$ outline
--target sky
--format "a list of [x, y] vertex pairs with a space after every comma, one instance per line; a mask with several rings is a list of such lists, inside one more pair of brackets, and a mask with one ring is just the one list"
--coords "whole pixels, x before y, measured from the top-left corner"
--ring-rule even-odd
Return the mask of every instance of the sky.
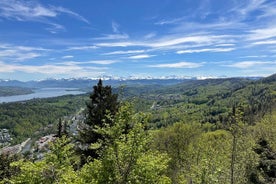
[[0, 79], [13, 79], [25, 81], [30, 80], [40, 80], [48, 78], [97, 78], [105, 76], [122, 77], [126, 78], [131, 77], [145, 78], [149, 77], [160, 78], [165, 76], [176, 77], [230, 77], [253, 76], [268, 76], [276, 72], [276, 0], [270, 0], [90, 0], [0, 0]]

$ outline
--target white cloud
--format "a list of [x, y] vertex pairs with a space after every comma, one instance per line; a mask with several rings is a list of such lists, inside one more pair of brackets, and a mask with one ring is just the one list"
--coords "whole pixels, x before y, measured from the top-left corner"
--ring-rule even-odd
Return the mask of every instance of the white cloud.
[[96, 43], [95, 45], [99, 47], [123, 47], [134, 46], [138, 46], [143, 44], [139, 43], [141, 44], [134, 42], [106, 42], [104, 43]]
[[154, 56], [155, 55], [141, 54], [143, 55], [138, 55], [127, 57], [130, 59], [144, 59], [149, 58]]
[[120, 61], [114, 60], [97, 60], [93, 61], [89, 61], [89, 63], [94, 64], [107, 65], [119, 62]]
[[234, 11], [238, 11], [240, 14], [245, 15], [246, 15], [253, 11], [258, 10], [259, 10], [266, 1], [267, 0], [248, 0], [250, 1], [241, 2], [239, 3], [243, 3], [243, 6], [240, 8], [238, 8]]
[[61, 7], [52, 7], [54, 6], [50, 7], [54, 10], [56, 10], [58, 12], [65, 13], [74, 17], [88, 24], [90, 24], [89, 21], [80, 15], [68, 9]]
[[276, 37], [276, 27], [274, 26], [270, 26], [272, 27], [268, 27], [263, 29], [259, 29], [251, 30], [250, 33], [247, 38], [249, 40], [255, 40], [268, 39], [274, 37]]
[[154, 32], [150, 33], [144, 36], [144, 38], [147, 39], [145, 40], [150, 39], [156, 36], [156, 34], [157, 33]]
[[41, 56], [41, 54], [35, 53], [29, 52], [31, 53], [20, 53], [19, 55], [19, 52], [16, 56], [16, 60], [19, 61], [23, 61], [36, 58]]
[[92, 60], [90, 61], [69, 61], [57, 63], [55, 64], [68, 65], [83, 65], [92, 64], [107, 65], [119, 62], [121, 61], [115, 60]]
[[57, 17], [61, 14], [64, 14], [72, 16], [79, 20], [88, 24], [89, 24], [89, 21], [80, 15], [72, 11], [62, 7], [48, 6], [44, 6], [36, 1], [26, 1], [6, 0], [1, 0], [0, 3], [0, 17], [2, 17], [10, 20], [23, 21], [29, 21], [43, 23], [47, 25], [50, 25], [50, 27], [45, 29], [52, 33], [56, 33], [59, 31], [64, 31], [65, 27], [57, 23], [54, 22], [57, 20], [53, 19]]
[[209, 52], [229, 52], [235, 50], [235, 48], [211, 48], [209, 49], [194, 49], [186, 50], [182, 50], [175, 52], [178, 54], [194, 53]]
[[203, 35], [205, 36], [194, 36], [180, 37], [161, 40], [157, 40], [156, 42], [148, 43], [148, 46], [155, 47], [163, 47], [176, 45], [186, 43], [195, 43], [210, 42], [216, 38], [211, 36], [207, 36]]
[[94, 38], [94, 40], [111, 40], [122, 39], [126, 39], [130, 37], [126, 34], [106, 34], [101, 37]]
[[264, 58], [269, 56], [267, 55], [250, 55], [248, 56], [243, 56], [239, 58]]
[[1, 11], [0, 16], [10, 19], [14, 19], [19, 21], [23, 21], [34, 20], [38, 18], [45, 17], [55, 17], [57, 16], [57, 12], [50, 9], [42, 6], [36, 3], [34, 4], [29, 3], [21, 1], [9, 0], [4, 0], [0, 1], [0, 9]]
[[242, 29], [240, 28], [246, 27], [246, 24], [243, 23], [238, 21], [238, 20], [219, 20], [214, 23], [211, 22], [207, 23], [189, 22], [186, 21], [177, 25], [176, 26], [171, 28], [171, 31], [174, 32], [180, 33], [187, 32], [197, 32], [204, 31], [208, 30], [210, 32], [218, 30], [221, 30], [237, 28]]
[[186, 62], [185, 61], [183, 62], [171, 63], [165, 64], [161, 64], [149, 65], [149, 67], [160, 68], [197, 68], [203, 66], [203, 63]]
[[80, 46], [70, 47], [67, 49], [65, 49], [69, 51], [72, 50], [84, 50], [97, 49], [98, 47], [94, 45], [90, 45], [92, 46]]
[[45, 49], [40, 47], [36, 47], [20, 46], [13, 45], [7, 44], [0, 44], [0, 55], [2, 58], [3, 59], [7, 59], [13, 61], [23, 61], [31, 59], [36, 58], [42, 55], [41, 53], [44, 52], [50, 51], [49, 49]]
[[74, 56], [70, 55], [65, 55], [67, 56], [63, 56], [62, 59], [67, 59], [74, 58]]
[[271, 65], [276, 65], [276, 61], [241, 61], [243, 62], [239, 62], [228, 65], [223, 65], [225, 66], [237, 68], [244, 69], [254, 67], [260, 67], [269, 65], [273, 64]]
[[219, 47], [228, 47], [235, 46], [235, 44], [234, 44], [230, 43], [232, 44], [228, 43], [230, 44], [226, 43], [228, 44], [224, 43], [222, 44], [218, 44], [214, 46]]
[[97, 43], [94, 45], [101, 47], [130, 47], [132, 46], [147, 47], [155, 49], [159, 49], [166, 48], [170, 49], [171, 47], [183, 44], [191, 44], [189, 45], [198, 44], [205, 44], [203, 45], [218, 44], [227, 41], [227, 39], [231, 36], [227, 35], [220, 35], [216, 36], [212, 35], [208, 35], [204, 34], [206, 35], [188, 36], [176, 35], [172, 35], [164, 37], [157, 39], [145, 41], [134, 41], [114, 42], [107, 42]]
[[70, 75], [78, 75], [79, 73], [84, 74], [88, 74], [89, 76], [89, 72], [91, 72], [104, 73], [102, 72], [106, 70], [109, 68], [103, 67], [83, 67], [76, 65], [57, 65], [47, 64], [38, 66], [30, 65], [29, 65], [7, 64], [2, 62], [0, 62], [0, 72], [2, 73], [6, 73], [21, 72], [28, 73], [32, 74], [37, 73], [49, 75], [57, 75], [61, 74]]
[[276, 40], [267, 40], [263, 41], [260, 41], [252, 43], [254, 45], [276, 45]]
[[118, 55], [131, 54], [135, 54], [147, 52], [144, 50], [127, 50], [125, 51], [115, 51], [102, 54], [105, 55]]
[[46, 28], [46, 30], [53, 34], [55, 34], [61, 31], [65, 31], [67, 29], [62, 25], [54, 23], [49, 23], [49, 26], [51, 27]]
[[119, 33], [119, 24], [114, 21], [113, 20], [111, 24], [113, 32], [115, 33]]
[[168, 19], [166, 20], [164, 19], [155, 23], [157, 25], [164, 25], [173, 24], [177, 24], [183, 21], [184, 20], [186, 19], [183, 17], [179, 17], [181, 18]]

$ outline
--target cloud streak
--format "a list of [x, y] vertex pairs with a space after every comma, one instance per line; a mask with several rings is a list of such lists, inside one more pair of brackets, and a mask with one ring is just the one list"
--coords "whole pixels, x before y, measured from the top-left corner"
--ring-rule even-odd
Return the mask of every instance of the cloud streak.
[[183, 62], [172, 63], [162, 64], [149, 65], [149, 67], [156, 68], [197, 68], [203, 66], [203, 63], [201, 63], [187, 62], [183, 61]]
[[2, 58], [3, 59], [7, 59], [13, 61], [23, 61], [33, 59], [42, 56], [43, 53], [51, 51], [49, 49], [45, 49], [40, 47], [36, 47], [20, 46], [13, 45], [7, 44], [0, 44], [0, 55]]
[[129, 56], [128, 59], [144, 59], [152, 57], [154, 57], [154, 55], [142, 54], [140, 55]]
[[276, 65], [276, 61], [240, 61], [242, 62], [238, 62], [228, 65], [226, 65], [224, 66], [237, 68], [241, 69], [245, 69], [255, 67], [261, 67], [271, 65]]
[[126, 50], [124, 51], [115, 51], [102, 54], [105, 55], [119, 55], [134, 54], [143, 53], [147, 51], [143, 50]]
[[181, 54], [194, 53], [209, 52], [229, 52], [235, 50], [235, 48], [208, 48], [204, 49], [195, 49], [191, 50], [193, 49], [187, 50], [181, 50], [176, 52], [177, 54]]
[[188, 45], [201, 44], [205, 45], [218, 44], [226, 41], [232, 37], [228, 35], [217, 35], [219, 36], [212, 35], [202, 34], [204, 35], [190, 36], [170, 35], [171, 36], [161, 37], [161, 38], [148, 41], [132, 41], [130, 40], [122, 42], [107, 42], [95, 43], [96, 46], [101, 47], [143, 47], [157, 49], [167, 48], [169, 49], [174, 46], [177, 46], [185, 44]]
[[48, 75], [62, 75], [60, 74], [71, 76], [90, 76], [95, 74], [96, 75], [105, 73], [105, 71], [109, 68], [103, 67], [84, 67], [76, 65], [59, 65], [47, 64], [38, 66], [32, 65], [27, 65], [11, 64], [7, 64], [3, 62], [0, 61], [0, 72], [3, 73], [7, 73], [22, 72], [32, 74], [36, 74], [36, 73]]
[[52, 33], [56, 33], [57, 31], [61, 31], [66, 30], [64, 26], [55, 22], [55, 18], [62, 14], [68, 15], [73, 17], [87, 24], [90, 24], [89, 21], [80, 15], [68, 9], [62, 7], [50, 6], [44, 6], [34, 1], [27, 1], [5, 0], [1, 0], [0, 3], [0, 17], [10, 20], [21, 21], [27, 21], [43, 23], [49, 25], [50, 27], [46, 29]]
[[250, 31], [250, 34], [249, 34], [247, 39], [250, 40], [258, 40], [267, 39], [271, 38], [276, 37], [276, 26], [272, 26], [265, 28], [261, 29], [257, 29], [253, 30]]

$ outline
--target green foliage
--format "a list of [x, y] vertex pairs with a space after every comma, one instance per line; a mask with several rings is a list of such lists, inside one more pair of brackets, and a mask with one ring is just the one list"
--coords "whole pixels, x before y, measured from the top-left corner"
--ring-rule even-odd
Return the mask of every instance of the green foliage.
[[156, 149], [164, 153], [167, 153], [171, 159], [169, 166], [169, 173], [174, 183], [179, 181], [181, 174], [189, 172], [191, 168], [191, 165], [193, 161], [191, 152], [193, 148], [192, 146], [194, 142], [197, 142], [202, 132], [199, 124], [193, 124], [175, 123], [173, 126], [157, 131], [155, 137], [154, 141]]
[[14, 166], [9, 165], [13, 162], [18, 160], [19, 158], [19, 156], [18, 155], [14, 155], [2, 154], [4, 153], [0, 154], [0, 183], [5, 180], [10, 178], [10, 177], [14, 175], [18, 172], [18, 168]]
[[251, 182], [253, 183], [260, 184], [272, 184], [276, 182], [276, 152], [272, 150], [268, 142], [264, 139], [260, 139], [255, 149], [254, 150], [260, 157], [259, 163], [258, 164], [255, 170], [251, 172], [250, 177], [249, 177]]
[[82, 95], [76, 96], [68, 95], [70, 96], [65, 96], [52, 98], [42, 99], [36, 99], [24, 102], [8, 103], [0, 104], [0, 128], [5, 128], [9, 129], [12, 134], [14, 144], [19, 143], [25, 140], [30, 137], [39, 136], [38, 134], [42, 134], [45, 132], [48, 125], [52, 133], [56, 133], [56, 129], [51, 129], [51, 124], [55, 123], [60, 118], [67, 115], [74, 113], [82, 107], [84, 106], [86, 97]]
[[105, 150], [100, 154], [100, 158], [93, 160], [93, 162], [84, 166], [81, 173], [81, 177], [85, 179], [84, 183], [122, 183], [120, 184], [129, 183], [144, 183], [148, 184], [155, 183], [170, 183], [170, 179], [164, 175], [165, 173], [169, 159], [166, 154], [162, 154], [157, 151], [152, 151], [149, 146], [151, 139], [150, 135], [145, 129], [145, 123], [147, 122], [148, 116], [144, 114], [132, 114], [131, 108], [129, 104], [122, 106], [115, 118], [114, 126], [107, 126], [102, 128], [102, 132], [111, 137], [110, 141]]
[[[254, 137], [251, 136], [249, 126], [241, 126], [233, 127], [233, 130], [224, 130], [208, 131], [208, 128], [199, 124], [193, 124], [177, 123], [173, 125], [155, 132], [154, 147], [163, 153], [167, 153], [171, 159], [169, 163], [169, 175], [173, 182], [174, 183], [211, 183], [209, 184], [218, 183], [224, 184], [227, 183], [231, 183], [232, 176], [234, 183], [245, 183], [248, 181], [247, 177], [248, 171], [255, 167], [257, 163], [257, 156], [252, 149], [254, 147], [255, 143]], [[233, 140], [235, 135], [235, 143]]]
[[[113, 122], [112, 119], [107, 117], [107, 115], [112, 117], [116, 114], [118, 107], [117, 96], [116, 94], [112, 94], [112, 90], [111, 86], [103, 86], [101, 78], [97, 85], [93, 87], [93, 91], [90, 95], [90, 100], [87, 104], [86, 116], [85, 123], [79, 131], [79, 138], [83, 145], [87, 145], [96, 143], [101, 140], [102, 143], [104, 138], [101, 133], [97, 132], [97, 129], [103, 127], [107, 124], [112, 126]], [[102, 146], [97, 146], [97, 148], [91, 149], [82, 150], [82, 152], [86, 157], [90, 156], [94, 158], [98, 157], [97, 150]]]
[[13, 163], [13, 166], [19, 167], [20, 171], [18, 175], [13, 176], [9, 182], [14, 183], [38, 184], [43, 183], [47, 184], [48, 183], [74, 183], [78, 181], [77, 173], [75, 172], [74, 167], [77, 163], [78, 160], [74, 157], [73, 144], [69, 143], [69, 140], [64, 137], [56, 140], [54, 144], [52, 144], [50, 148], [51, 152], [47, 154], [43, 160], [34, 162], [21, 160]]

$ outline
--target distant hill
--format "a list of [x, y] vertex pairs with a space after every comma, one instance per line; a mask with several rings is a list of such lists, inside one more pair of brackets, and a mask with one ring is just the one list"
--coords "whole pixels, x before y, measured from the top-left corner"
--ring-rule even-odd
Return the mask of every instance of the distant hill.
[[28, 88], [13, 86], [0, 86], [0, 97], [3, 96], [7, 96], [20, 95], [29, 94], [33, 93], [32, 89]]
[[272, 75], [265, 78], [261, 79], [262, 82], [267, 83], [276, 82], [276, 73]]
[[[38, 81], [30, 81], [24, 82], [16, 80], [0, 80], [0, 86], [14, 86], [18, 87], [37, 88], [54, 88], [59, 87], [70, 88], [89, 89], [89, 90], [99, 81], [95, 79], [79, 78], [71, 78], [69, 79], [49, 79]], [[124, 80], [118, 79], [112, 79], [104, 80], [104, 84], [106, 85], [110, 85], [113, 87], [125, 86], [132, 87], [142, 86], [149, 85], [166, 86], [179, 84], [188, 82], [187, 84], [188, 86], [191, 82], [193, 85], [200, 85], [205, 84], [209, 82], [219, 82], [224, 80], [226, 79], [211, 79], [199, 80], [195, 78], [191, 79], [180, 79], [174, 78], [176, 79], [170, 79], [167, 78], [163, 79], [122, 79]], [[258, 80], [255, 78], [244, 78], [242, 79], [253, 80]]]
[[[53, 88], [58, 87], [71, 88], [90, 89], [95, 85], [97, 84], [98, 80], [92, 79], [77, 79], [71, 78], [73, 79], [50, 79], [39, 81], [31, 81], [23, 82], [15, 80], [0, 80], [0, 86], [15, 86], [19, 87], [38, 88]], [[184, 81], [188, 81], [185, 79], [146, 79], [124, 80], [115, 80], [109, 79], [111, 80], [106, 80], [104, 81], [104, 85], [111, 85], [112, 87], [116, 87], [124, 85], [131, 86], [135, 86], [154, 85], [171, 85], [180, 83]]]

